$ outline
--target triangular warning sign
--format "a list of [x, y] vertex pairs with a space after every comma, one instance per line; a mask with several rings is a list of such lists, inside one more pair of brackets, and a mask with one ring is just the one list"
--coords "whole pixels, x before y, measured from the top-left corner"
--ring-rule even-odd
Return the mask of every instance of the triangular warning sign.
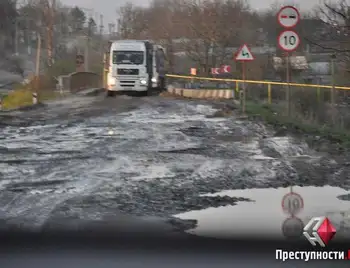
[[237, 52], [235, 58], [235, 60], [240, 61], [251, 61], [255, 59], [249, 48], [246, 44], [245, 44], [240, 47], [240, 48]]

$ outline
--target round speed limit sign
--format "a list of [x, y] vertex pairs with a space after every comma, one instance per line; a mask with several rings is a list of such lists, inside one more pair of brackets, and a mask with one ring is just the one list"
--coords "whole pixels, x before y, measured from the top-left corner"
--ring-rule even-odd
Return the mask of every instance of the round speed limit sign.
[[304, 208], [304, 204], [303, 199], [300, 195], [294, 192], [290, 192], [283, 197], [282, 202], [282, 208], [285, 213], [291, 215], [296, 215]]
[[298, 34], [295, 31], [291, 30], [285, 30], [279, 35], [278, 40], [278, 44], [281, 49], [287, 52], [291, 52], [297, 49], [300, 43], [300, 38]]

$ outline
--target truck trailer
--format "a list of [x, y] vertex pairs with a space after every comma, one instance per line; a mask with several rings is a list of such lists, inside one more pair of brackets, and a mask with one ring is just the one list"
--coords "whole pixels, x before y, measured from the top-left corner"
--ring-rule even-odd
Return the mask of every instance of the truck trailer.
[[165, 48], [150, 41], [140, 40], [118, 40], [110, 43], [110, 46], [108, 58], [107, 91], [108, 96], [113, 96], [117, 92], [122, 92], [131, 91], [138, 92], [143, 95], [148, 95], [153, 90], [164, 90], [166, 86], [166, 57]]

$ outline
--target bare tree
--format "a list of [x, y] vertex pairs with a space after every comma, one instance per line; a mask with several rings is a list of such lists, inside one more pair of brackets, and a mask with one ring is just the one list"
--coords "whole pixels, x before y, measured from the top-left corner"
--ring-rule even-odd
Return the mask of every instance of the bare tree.
[[318, 28], [314, 27], [314, 31], [311, 37], [307, 36], [303, 36], [305, 40], [309, 43], [312, 49], [319, 52], [327, 52], [330, 54], [337, 55], [337, 77], [341, 79], [344, 82], [349, 82], [350, 80], [348, 77], [350, 72], [350, 8], [348, 0], [339, 0], [335, 3], [330, 1], [325, 0], [315, 11], [313, 17], [315, 21], [318, 21]]
[[142, 8], [134, 6], [132, 3], [128, 3], [121, 7], [117, 11], [119, 17], [118, 24], [119, 29], [120, 33], [119, 32], [119, 37], [125, 39], [139, 38], [142, 34], [147, 28], [147, 21], [145, 21], [145, 10]]
[[249, 6], [244, 1], [236, 0], [220, 1], [222, 0], [210, 1], [202, 0], [204, 1], [189, 1], [188, 4], [189, 15], [185, 21], [189, 31], [185, 40], [184, 45], [188, 56], [199, 65], [204, 74], [208, 74], [211, 67], [216, 65], [220, 65], [233, 58], [233, 51], [229, 49], [240, 44], [240, 42], [253, 42], [253, 36], [252, 26], [249, 22], [250, 16]]
[[245, 1], [241, 0], [154, 0], [148, 8], [139, 8], [129, 3], [120, 8], [118, 12], [119, 16], [119, 34], [120, 38], [136, 38], [156, 40], [165, 46], [168, 53], [170, 71], [174, 70], [174, 53], [179, 50], [185, 52], [186, 57], [192, 61], [191, 67], [195, 67], [199, 69], [202, 74], [208, 74], [211, 67], [225, 63], [231, 63], [233, 55], [232, 47], [237, 46], [244, 42], [255, 43], [255, 21], [253, 15]]
[[12, 47], [13, 48], [14, 35], [15, 29], [15, 23], [17, 16], [16, 8], [14, 0], [2, 0], [0, 4], [0, 53]]

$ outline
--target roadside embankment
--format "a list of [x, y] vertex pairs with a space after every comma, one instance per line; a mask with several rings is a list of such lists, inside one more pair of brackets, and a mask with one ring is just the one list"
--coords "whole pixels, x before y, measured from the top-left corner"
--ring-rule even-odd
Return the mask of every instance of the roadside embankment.
[[[17, 89], [10, 92], [2, 99], [2, 105], [1, 109], [7, 111], [5, 110], [10, 110], [31, 106], [34, 104], [33, 101], [33, 91], [29, 89], [21, 88], [22, 89]], [[41, 103], [45, 101], [55, 99], [61, 96], [59, 92], [51, 90], [47, 90], [43, 91], [40, 91], [37, 95], [37, 103]]]
[[263, 120], [277, 129], [279, 134], [282, 135], [287, 132], [299, 135], [307, 135], [308, 141], [313, 143], [314, 146], [322, 144], [322, 141], [328, 140], [332, 147], [339, 152], [350, 148], [350, 134], [348, 130], [341, 128], [332, 127], [329, 125], [321, 125], [314, 122], [304, 122], [301, 120], [285, 116], [281, 106], [273, 106], [264, 104], [260, 104], [249, 102], [246, 108], [247, 114], [250, 119], [254, 119]]
[[[345, 128], [328, 124], [322, 124], [314, 120], [305, 119], [301, 114], [289, 117], [285, 115], [285, 105], [281, 104], [282, 103], [269, 105], [262, 102], [247, 101], [246, 106], [246, 113], [247, 119], [263, 121], [272, 126], [276, 131], [276, 135], [284, 135], [289, 134], [303, 136], [310, 146], [320, 151], [326, 151], [335, 154], [350, 150], [350, 131]], [[216, 104], [220, 106], [223, 105], [223, 116], [227, 116], [227, 110], [236, 110], [236, 112], [240, 111], [240, 105], [237, 101], [233, 99], [233, 90], [217, 90], [213, 89], [209, 90], [201, 89], [186, 89], [169, 87], [167, 91], [161, 95], [178, 98], [215, 99]], [[230, 91], [230, 94], [226, 93], [223, 95], [216, 95], [220, 92], [226, 92]], [[212, 92], [211, 95], [209, 93], [205, 94], [208, 91]], [[216, 116], [220, 116], [220, 112], [218, 112]]]

